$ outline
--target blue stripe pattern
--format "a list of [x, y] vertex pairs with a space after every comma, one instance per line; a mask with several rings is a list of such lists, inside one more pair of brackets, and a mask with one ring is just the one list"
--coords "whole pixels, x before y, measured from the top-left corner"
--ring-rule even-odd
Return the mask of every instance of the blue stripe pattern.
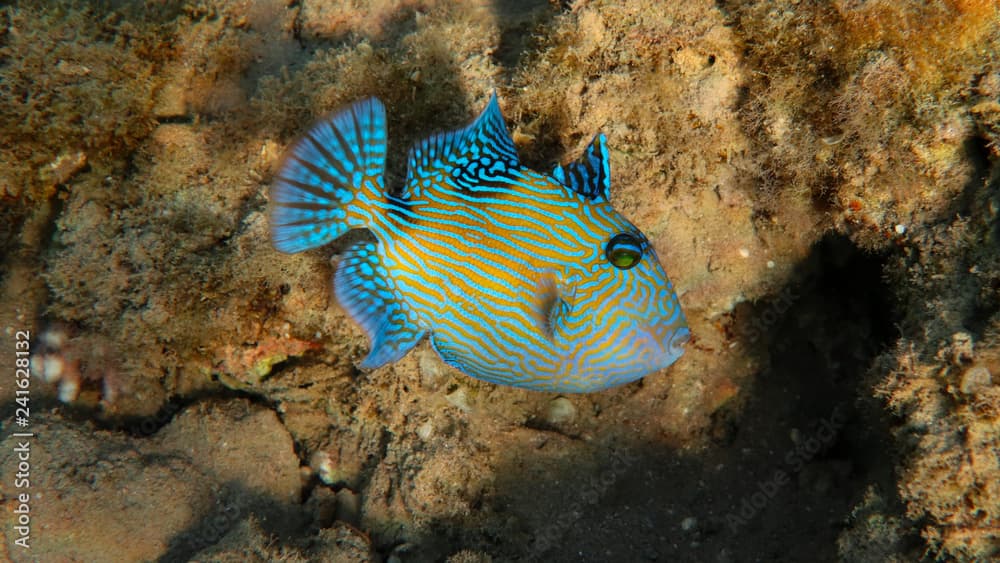
[[675, 292], [647, 238], [610, 205], [610, 168], [605, 136], [598, 134], [578, 160], [543, 175], [521, 166], [494, 94], [478, 119], [464, 129], [432, 135], [409, 150], [407, 183], [398, 196], [387, 194], [383, 186], [386, 139], [385, 107], [377, 100], [367, 98], [323, 120], [294, 144], [270, 191], [270, 223], [273, 242], [280, 252], [297, 252], [326, 244], [352, 229], [367, 229], [376, 240], [358, 242], [348, 248], [338, 266], [333, 285], [338, 301], [368, 334], [372, 350], [359, 366], [371, 369], [400, 359], [426, 335], [441, 359], [472, 377], [500, 384], [565, 393], [595, 391], [630, 382], [671, 365], [682, 353], [690, 332]]

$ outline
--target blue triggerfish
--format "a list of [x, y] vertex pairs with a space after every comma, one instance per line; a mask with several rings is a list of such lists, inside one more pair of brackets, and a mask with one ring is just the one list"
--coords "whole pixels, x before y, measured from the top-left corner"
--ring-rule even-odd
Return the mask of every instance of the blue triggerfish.
[[334, 276], [335, 297], [368, 336], [372, 347], [359, 367], [372, 369], [400, 359], [426, 336], [444, 362], [479, 380], [531, 389], [571, 393], [596, 391], [630, 382], [668, 366], [680, 357], [690, 333], [676, 294], [648, 239], [611, 206], [609, 156], [603, 133], [596, 136], [578, 160], [545, 174], [522, 167], [494, 95], [478, 118], [466, 128], [433, 135], [410, 148], [406, 184], [397, 192], [386, 191], [383, 178], [387, 141], [385, 105], [371, 97], [324, 118], [292, 146], [270, 190], [270, 230], [276, 249], [291, 254], [329, 243], [353, 229], [367, 229], [373, 236], [359, 237], [343, 253]]

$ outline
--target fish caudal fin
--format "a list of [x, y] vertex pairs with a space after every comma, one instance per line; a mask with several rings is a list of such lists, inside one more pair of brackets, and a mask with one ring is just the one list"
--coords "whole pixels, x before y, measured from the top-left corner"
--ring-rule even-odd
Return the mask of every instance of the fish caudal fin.
[[321, 121], [293, 145], [270, 189], [270, 227], [273, 244], [280, 251], [293, 254], [329, 243], [351, 229], [365, 226], [364, 217], [356, 212], [363, 204], [358, 196], [364, 192], [380, 196], [383, 192], [383, 174], [386, 151], [386, 125], [385, 108], [379, 100], [370, 98], [356, 103]]
[[376, 243], [363, 241], [356, 243], [347, 249], [337, 267], [334, 283], [335, 294], [339, 302], [365, 331], [371, 343], [369, 355], [358, 365], [363, 368], [376, 368], [401, 358], [418, 343], [425, 333], [417, 324], [405, 302], [396, 295], [391, 282], [378, 254]]

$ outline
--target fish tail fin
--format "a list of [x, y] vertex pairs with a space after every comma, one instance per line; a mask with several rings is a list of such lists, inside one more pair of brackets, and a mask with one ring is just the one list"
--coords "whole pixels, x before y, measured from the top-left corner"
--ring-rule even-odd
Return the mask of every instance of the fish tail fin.
[[273, 244], [281, 252], [296, 253], [329, 243], [353, 228], [362, 228], [368, 225], [368, 219], [374, 211], [373, 201], [385, 198], [383, 178], [386, 152], [386, 121], [384, 104], [374, 98], [367, 98], [335, 113], [319, 122], [293, 145], [270, 189], [269, 220]]

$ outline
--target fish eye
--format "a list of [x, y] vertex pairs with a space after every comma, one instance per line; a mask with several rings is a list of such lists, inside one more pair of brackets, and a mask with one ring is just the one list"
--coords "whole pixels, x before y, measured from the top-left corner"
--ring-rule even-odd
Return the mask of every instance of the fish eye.
[[611, 238], [607, 244], [606, 251], [606, 256], [609, 262], [617, 268], [625, 270], [635, 266], [640, 262], [643, 252], [643, 245], [640, 239], [633, 235], [628, 233], [620, 233]]

